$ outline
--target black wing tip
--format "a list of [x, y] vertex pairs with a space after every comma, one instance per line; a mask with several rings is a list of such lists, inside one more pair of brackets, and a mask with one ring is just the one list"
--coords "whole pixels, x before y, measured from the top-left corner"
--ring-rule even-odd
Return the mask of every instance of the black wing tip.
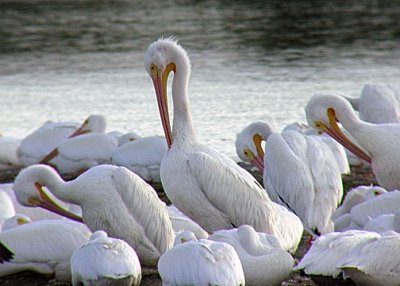
[[15, 254], [10, 250], [0, 241], [0, 263], [2, 264], [9, 261], [14, 258], [14, 256]]

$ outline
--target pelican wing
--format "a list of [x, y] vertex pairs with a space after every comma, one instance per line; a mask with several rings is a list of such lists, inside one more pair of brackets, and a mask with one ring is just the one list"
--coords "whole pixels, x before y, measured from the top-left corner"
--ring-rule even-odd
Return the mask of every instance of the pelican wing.
[[173, 229], [165, 205], [158, 197], [156, 192], [153, 188], [137, 175], [124, 167], [118, 167], [112, 176], [117, 190], [130, 213], [141, 227], [146, 235], [152, 243], [162, 253], [172, 246], [174, 237]]
[[211, 148], [204, 146], [200, 146], [198, 151], [190, 154], [188, 158], [188, 164], [192, 175], [196, 180], [200, 189], [212, 205], [227, 216], [234, 226], [239, 226], [243, 224], [247, 224], [252, 225], [258, 231], [270, 232], [272, 228], [268, 223], [268, 215], [272, 215], [273, 212], [270, 199], [261, 186], [252, 175], [237, 165], [233, 160]]

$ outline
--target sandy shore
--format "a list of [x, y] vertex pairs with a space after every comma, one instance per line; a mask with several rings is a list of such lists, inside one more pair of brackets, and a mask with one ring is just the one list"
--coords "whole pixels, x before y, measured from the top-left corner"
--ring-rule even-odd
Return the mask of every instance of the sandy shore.
[[[68, 283], [56, 282], [52, 277], [47, 277], [31, 272], [25, 272], [3, 277], [0, 278], [0, 285], [5, 286], [20, 286], [24, 285], [37, 286], [68, 286], [72, 284]], [[375, 178], [369, 169], [352, 168], [352, 174], [343, 176], [343, 180], [344, 190], [346, 191], [355, 186], [366, 184], [376, 184]], [[345, 282], [337, 280], [331, 281], [314, 281], [306, 275], [303, 275], [299, 273], [294, 273], [281, 285], [292, 286], [339, 285], [355, 285], [349, 281]], [[161, 286], [161, 281], [157, 274], [143, 273], [143, 277], [141, 285], [148, 286]], [[13, 169], [15, 170], [0, 171], [0, 183], [12, 183], [20, 170]], [[308, 249], [307, 238], [305, 235], [294, 257], [299, 260]], [[152, 184], [161, 199], [168, 204], [170, 203], [168, 199], [165, 195], [160, 184]], [[249, 165], [246, 164], [238, 163], [243, 167], [248, 170], [261, 182], [262, 178], [258, 171], [254, 171]], [[65, 178], [67, 180], [74, 178]]]

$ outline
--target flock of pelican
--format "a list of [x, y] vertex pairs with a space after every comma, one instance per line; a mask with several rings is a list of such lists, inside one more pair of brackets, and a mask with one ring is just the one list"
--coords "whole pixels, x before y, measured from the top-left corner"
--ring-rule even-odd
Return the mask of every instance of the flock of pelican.
[[[188, 94], [191, 65], [186, 51], [174, 39], [160, 39], [149, 46], [144, 58], [145, 68], [153, 83], [165, 137], [157, 136], [141, 137], [135, 133], [106, 132], [105, 118], [99, 115], [90, 115], [83, 124], [48, 122], [22, 140], [1, 140], [0, 167], [22, 167], [13, 184], [0, 185], [0, 277], [26, 270], [38, 272], [75, 285], [139, 285], [144, 271], [156, 268], [163, 285], [280, 285], [296, 270], [311, 276], [324, 276], [331, 279], [351, 279], [358, 285], [399, 285], [400, 277], [400, 195], [400, 154], [397, 143], [400, 133], [399, 121], [367, 121], [373, 109], [369, 104], [374, 96], [381, 102], [387, 95], [390, 104], [378, 105], [392, 108], [400, 94], [398, 88], [387, 85], [365, 85], [360, 98], [350, 98], [337, 94], [312, 96], [304, 110], [310, 127], [289, 126], [279, 133], [266, 121], [253, 122], [237, 134], [236, 149], [239, 158], [252, 164], [262, 172], [264, 187], [248, 172], [227, 156], [200, 142], [193, 124]], [[361, 186], [343, 194], [342, 175], [350, 172], [348, 157], [350, 152], [365, 164], [370, 164], [380, 186]], [[297, 250], [305, 230], [314, 242], [297, 264], [292, 256]], [[166, 195], [172, 204], [167, 206], [158, 196], [149, 182], [161, 182]], [[173, 72], [172, 85], [173, 121], [171, 126], [168, 103], [168, 78]], [[74, 180], [64, 180], [63, 175], [75, 176]]]

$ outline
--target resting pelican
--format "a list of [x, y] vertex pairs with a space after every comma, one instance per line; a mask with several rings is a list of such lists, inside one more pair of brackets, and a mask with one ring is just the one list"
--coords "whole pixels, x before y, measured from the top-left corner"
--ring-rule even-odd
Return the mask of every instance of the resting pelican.
[[400, 279], [400, 258], [399, 254], [400, 250], [400, 235], [397, 233], [392, 233], [369, 239], [368, 243], [358, 245], [348, 252], [348, 255], [339, 261], [339, 268], [354, 281], [357, 285], [368, 286], [398, 286]]
[[2, 226], [5, 220], [15, 215], [15, 209], [12, 201], [10, 197], [6, 192], [2, 191], [0, 191], [0, 231], [2, 230]]
[[14, 253], [14, 257], [7, 262], [0, 264], [0, 276], [4, 276], [28, 270], [49, 275], [55, 275], [56, 280], [65, 281], [71, 281], [70, 262], [70, 258], [75, 250], [87, 242], [91, 234], [87, 227], [82, 224], [67, 220], [42, 220], [35, 222], [24, 224], [0, 233], [0, 241]]
[[245, 279], [242, 266], [238, 255], [233, 247], [227, 243], [221, 242], [217, 242], [205, 239], [197, 240], [193, 233], [186, 231], [178, 235], [175, 240], [175, 246], [163, 254], [160, 258], [158, 265], [159, 272], [163, 286], [184, 285], [207, 285], [234, 286], [245, 285]]
[[[160, 175], [164, 190], [171, 202], [181, 211], [196, 222], [209, 233], [219, 229], [231, 228], [245, 224], [253, 226], [257, 231], [275, 234], [286, 249], [295, 250], [301, 238], [302, 232], [301, 222], [296, 216], [272, 202], [266, 193], [252, 175], [237, 165], [233, 160], [210, 147], [199, 142], [193, 125], [188, 98], [188, 86], [190, 71], [190, 62], [185, 50], [172, 39], [160, 39], [149, 46], [145, 56], [145, 68], [152, 79], [156, 93], [161, 118], [167, 143], [169, 149], [162, 160], [160, 168]], [[172, 96], [174, 108], [173, 125], [172, 135], [169, 121], [166, 90], [168, 76], [171, 71], [174, 71], [172, 86]], [[290, 220], [291, 228], [286, 227]]]
[[17, 154], [17, 151], [21, 143], [22, 139], [11, 137], [1, 136], [0, 134], [0, 170], [5, 170], [14, 168], [18, 168], [22, 167], [22, 163], [19, 158]]
[[87, 285], [129, 285], [136, 286], [140, 284], [141, 278], [141, 268], [139, 260], [136, 253], [129, 244], [122, 240], [109, 237], [106, 232], [100, 230], [93, 233], [90, 238], [88, 243], [75, 250], [71, 258], [71, 262], [72, 286]]
[[[264, 186], [271, 199], [293, 211], [302, 221], [305, 228], [314, 235], [333, 231], [334, 227], [331, 216], [341, 201], [343, 194], [343, 188], [340, 171], [335, 157], [328, 145], [312, 136], [304, 135], [297, 131], [289, 130], [281, 133], [275, 132], [273, 128], [267, 121], [257, 121], [248, 125], [237, 135], [236, 148], [239, 157], [247, 161], [253, 162], [260, 168], [263, 173]], [[261, 145], [261, 140], [265, 140], [265, 155]]]
[[314, 275], [325, 276], [337, 279], [342, 272], [339, 268], [339, 262], [348, 255], [351, 250], [358, 245], [366, 244], [372, 239], [380, 237], [379, 233], [355, 230], [350, 230], [343, 232], [334, 232], [323, 235], [317, 238], [307, 252], [293, 270], [303, 270], [308, 275]]
[[291, 255], [282, 248], [275, 236], [263, 233], [257, 233], [250, 225], [243, 225], [236, 229], [222, 230], [215, 231], [208, 239], [215, 241], [225, 242], [234, 247], [240, 259], [244, 272], [246, 285], [250, 286], [275, 285], [279, 285], [290, 276], [293, 268], [294, 261]]
[[68, 139], [60, 143], [57, 147], [57, 155], [52, 158], [48, 163], [56, 169], [61, 174], [74, 175], [78, 175], [83, 172], [92, 167], [103, 164], [110, 164], [112, 154], [118, 145], [118, 141], [108, 134], [102, 133], [91, 133], [89, 134], [85, 134]]
[[1, 231], [3, 232], [21, 225], [32, 222], [32, 221], [28, 216], [21, 214], [15, 214], [15, 215], [5, 220], [2, 226], [2, 227]]
[[[105, 116], [93, 114], [95, 115], [90, 115], [80, 126], [80, 127], [73, 132], [68, 138], [72, 138], [83, 134], [92, 133], [104, 133], [106, 128], [106, 121]], [[59, 152], [58, 147], [58, 143], [57, 146], [53, 149], [40, 160], [39, 164], [46, 164], [52, 160], [53, 158], [57, 156]], [[63, 141], [59, 142], [62, 143]], [[81, 147], [80, 145], [78, 148]]]
[[34, 165], [22, 170], [15, 179], [14, 189], [19, 202], [24, 205], [39, 206], [53, 211], [57, 211], [63, 215], [79, 221], [79, 217], [70, 214], [53, 203], [41, 187], [46, 186], [59, 200], [80, 205], [82, 209], [83, 222], [93, 231], [103, 230], [113, 237], [122, 239], [129, 243], [135, 250], [139, 257], [142, 265], [151, 266], [157, 265], [157, 261], [161, 254], [172, 246], [174, 234], [165, 205], [158, 197], [154, 189], [135, 174], [124, 167], [119, 167], [108, 165], [97, 166], [90, 169], [72, 181], [65, 182], [54, 169], [45, 165]]
[[[356, 115], [354, 110], [346, 99], [338, 95], [317, 95], [312, 97], [305, 108], [307, 117], [309, 124], [327, 133], [339, 142], [350, 151], [364, 161], [370, 163], [379, 185], [388, 190], [392, 190], [400, 188], [400, 177], [396, 175], [400, 172], [400, 154], [397, 142], [400, 137], [400, 124], [374, 124], [361, 121]], [[359, 147], [349, 140], [338, 127], [337, 121], [358, 141]]]
[[393, 86], [385, 84], [374, 84], [370, 83], [364, 85], [364, 86], [359, 97], [352, 97], [344, 96], [352, 105], [354, 109], [359, 111], [359, 116], [361, 120], [371, 123], [379, 124], [386, 123], [400, 123], [400, 104], [396, 95], [396, 91]]
[[163, 157], [168, 148], [164, 137], [160, 136], [150, 136], [146, 137], [140, 137], [119, 147], [112, 152], [112, 163], [118, 166], [124, 166], [137, 174], [145, 180], [149, 182], [160, 182], [160, 165]]
[[394, 213], [384, 214], [379, 215], [372, 219], [363, 226], [363, 230], [370, 231], [379, 232], [377, 233], [382, 233], [390, 231], [396, 232], [400, 234], [400, 210], [399, 210]]

